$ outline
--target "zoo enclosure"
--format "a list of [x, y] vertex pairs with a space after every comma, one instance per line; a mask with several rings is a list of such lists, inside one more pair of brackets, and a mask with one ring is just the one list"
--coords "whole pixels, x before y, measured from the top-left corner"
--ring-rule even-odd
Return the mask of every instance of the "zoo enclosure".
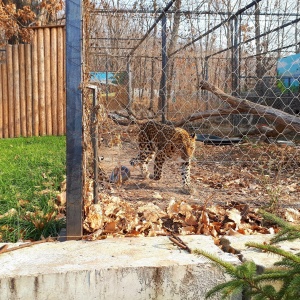
[[[201, 133], [229, 136], [236, 135], [249, 138], [253, 134], [262, 135], [267, 133], [259, 130], [260, 122], [276, 128], [276, 124], [265, 119], [263, 115], [254, 120], [251, 114], [212, 115], [189, 124], [189, 117], [195, 113], [226, 109], [227, 105], [215, 96], [200, 89], [200, 82], [204, 79], [233, 95], [278, 108], [298, 118], [299, 111], [298, 86], [299, 78], [292, 74], [278, 74], [278, 62], [284, 56], [298, 53], [299, 10], [297, 1], [282, 2], [262, 1], [252, 1], [246, 6], [239, 2], [229, 2], [229, 7], [219, 6], [215, 3], [202, 4], [192, 1], [186, 2], [172, 1], [161, 7], [133, 7], [126, 2], [110, 3], [88, 3], [84, 8], [84, 27], [83, 43], [84, 60], [83, 69], [84, 103], [83, 114], [84, 140], [86, 145], [83, 166], [83, 177], [86, 184], [83, 190], [83, 201], [90, 201], [90, 188], [88, 182], [92, 181], [97, 192], [99, 180], [95, 180], [95, 172], [98, 161], [93, 144], [99, 146], [100, 155], [104, 147], [113, 147], [124, 142], [124, 136], [130, 132], [130, 128], [121, 126], [131, 122], [131, 117], [143, 120], [151, 119], [159, 117], [162, 122], [184, 120], [185, 128]], [[88, 86], [91, 82], [98, 89], [97, 122], [93, 122], [95, 106], [92, 102]], [[297, 145], [299, 132], [280, 134]], [[119, 164], [123, 154], [118, 150], [116, 154], [111, 151], [114, 163]], [[99, 131], [99, 145], [92, 139], [95, 125]], [[230, 149], [229, 154], [220, 161], [232, 161]], [[291, 58], [293, 66], [298, 63], [298, 57]], [[98, 202], [98, 195], [93, 194], [94, 200]], [[290, 83], [286, 84], [285, 77], [289, 77]], [[282, 79], [282, 85], [277, 84]]]
[[[169, 99], [185, 91], [191, 80], [196, 81], [188, 92], [193, 96], [199, 88], [200, 78], [208, 80], [225, 91], [230, 91], [234, 94], [242, 94], [249, 97], [273, 95], [279, 92], [275, 83], [286, 75], [277, 76], [277, 65], [279, 59], [290, 54], [298, 53], [299, 47], [298, 35], [299, 27], [299, 17], [297, 1], [291, 2], [285, 6], [285, 11], [277, 4], [278, 12], [274, 11], [270, 1], [254, 1], [244, 7], [233, 7], [227, 10], [221, 10], [212, 11], [212, 7], [200, 7], [193, 10], [175, 9], [171, 7], [165, 14], [168, 22], [167, 28], [168, 47], [164, 48], [168, 64], [175, 71], [168, 74], [168, 80], [172, 83], [168, 95]], [[151, 23], [160, 12], [148, 9], [134, 11], [130, 9], [113, 7], [111, 10], [99, 8], [90, 12], [92, 21], [99, 24], [105, 20], [110, 24], [108, 19], [115, 20], [114, 25], [107, 25], [107, 31], [111, 36], [99, 36], [100, 30], [92, 32], [90, 38], [91, 43], [89, 65], [92, 71], [126, 71], [129, 57], [131, 61], [132, 82], [133, 94], [128, 96], [140, 99], [146, 94], [151, 100], [157, 93], [159, 84], [158, 77], [161, 68], [162, 50], [166, 45], [162, 45], [160, 39], [164, 32], [158, 22], [152, 31], [141, 37], [131, 37], [124, 35], [126, 29], [116, 28], [124, 25], [121, 20], [130, 19], [149, 20], [149, 28]], [[259, 7], [266, 5], [265, 12]], [[299, 81], [290, 74], [291, 80]], [[118, 30], [122, 30], [122, 36], [118, 35]], [[187, 80], [183, 81], [183, 71]], [[292, 92], [288, 87], [285, 92]], [[180, 74], [180, 66], [184, 67]], [[136, 26], [133, 20], [131, 26]], [[228, 11], [237, 11], [232, 14]], [[293, 92], [298, 92], [294, 87]], [[142, 38], [143, 42], [139, 44]]]

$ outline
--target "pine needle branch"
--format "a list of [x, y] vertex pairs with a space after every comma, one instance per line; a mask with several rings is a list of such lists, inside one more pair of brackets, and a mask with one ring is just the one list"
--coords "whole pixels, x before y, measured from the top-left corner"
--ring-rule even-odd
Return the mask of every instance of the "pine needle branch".
[[252, 247], [263, 250], [279, 255], [288, 259], [295, 262], [295, 263], [300, 264], [300, 257], [296, 255], [286, 251], [274, 246], [270, 245], [265, 245], [252, 242], [246, 243], [246, 246], [251, 247]]
[[271, 239], [271, 244], [277, 243], [281, 241], [288, 240], [293, 240], [299, 238], [300, 238], [300, 226], [290, 224], [279, 217], [273, 214], [267, 212], [263, 210], [259, 211], [266, 220], [276, 223], [280, 228], [281, 226], [281, 231], [278, 232], [275, 237]]
[[194, 251], [193, 249], [193, 253], [197, 255], [201, 255], [216, 263], [219, 266], [223, 267], [227, 273], [232, 274], [232, 275], [235, 274], [235, 266], [229, 263], [228, 263], [214, 255], [211, 254], [205, 251], [199, 249], [195, 249]]

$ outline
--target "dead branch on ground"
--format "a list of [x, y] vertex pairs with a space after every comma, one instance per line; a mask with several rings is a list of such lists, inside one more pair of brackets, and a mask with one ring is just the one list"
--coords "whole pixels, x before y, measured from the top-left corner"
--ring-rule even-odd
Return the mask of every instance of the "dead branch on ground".
[[184, 251], [185, 249], [188, 253], [192, 253], [192, 251], [184, 241], [177, 236], [173, 234], [172, 233], [170, 237], [169, 235], [169, 239], [175, 244], [179, 247], [183, 249]]
[[48, 238], [38, 241], [31, 242], [24, 244], [19, 245], [19, 246], [8, 248], [8, 245], [6, 244], [0, 248], [0, 254], [1, 254], [17, 250], [29, 247], [35, 245], [48, 242], [54, 242], [55, 240], [51, 238]]

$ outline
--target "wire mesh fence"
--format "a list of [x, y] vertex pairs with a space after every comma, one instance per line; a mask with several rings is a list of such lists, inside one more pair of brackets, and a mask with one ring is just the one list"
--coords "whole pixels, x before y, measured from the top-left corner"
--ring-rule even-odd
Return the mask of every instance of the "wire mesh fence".
[[[299, 1], [254, 1], [248, 4], [243, 1], [207, 2], [174, 0], [169, 2], [159, 1], [106, 1], [85, 3], [84, 9], [85, 13], [83, 38], [84, 44], [84, 91], [83, 95], [84, 111], [83, 123], [84, 137], [84, 184], [85, 230], [93, 232], [105, 224], [106, 232], [117, 232], [115, 219], [111, 216], [118, 214], [123, 217], [129, 206], [135, 204], [135, 211], [143, 212], [140, 208], [153, 203], [163, 210], [170, 209], [170, 201], [177, 202], [222, 204], [231, 203], [236, 207], [242, 203], [256, 207], [267, 206], [273, 208], [291, 206], [298, 210], [300, 197], [299, 146], [300, 121], [299, 80]], [[118, 204], [103, 214], [109, 221], [94, 216], [102, 204], [110, 205], [113, 196]], [[137, 232], [137, 226], [127, 227], [126, 233]], [[117, 206], [125, 211], [116, 213]], [[126, 209], [120, 203], [126, 201]], [[139, 162], [133, 163], [132, 158]]]

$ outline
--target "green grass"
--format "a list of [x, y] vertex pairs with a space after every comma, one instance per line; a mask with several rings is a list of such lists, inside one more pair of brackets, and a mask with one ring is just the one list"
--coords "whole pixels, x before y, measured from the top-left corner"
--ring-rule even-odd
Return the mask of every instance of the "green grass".
[[37, 240], [43, 237], [56, 235], [62, 226], [64, 226], [64, 219], [58, 218], [55, 203], [56, 194], [64, 178], [65, 172], [66, 157], [65, 153], [66, 141], [65, 137], [33, 137], [27, 138], [4, 139], [0, 140], [0, 241], [5, 242], [15, 242], [19, 240]]

